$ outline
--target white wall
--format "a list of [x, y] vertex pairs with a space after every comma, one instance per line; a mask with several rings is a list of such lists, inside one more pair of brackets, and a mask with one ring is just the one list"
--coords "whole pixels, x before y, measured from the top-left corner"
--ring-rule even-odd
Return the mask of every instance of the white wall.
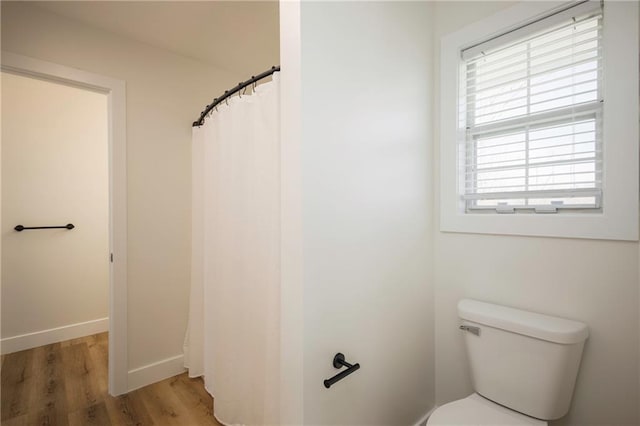
[[[431, 91], [431, 5], [427, 2], [301, 2], [302, 101], [302, 174], [304, 287], [304, 424], [413, 424], [431, 408], [434, 400], [431, 259]], [[330, 365], [336, 352], [344, 353], [348, 362], [359, 362], [362, 369], [327, 390], [322, 381], [339, 372]]]
[[304, 423], [304, 341], [302, 236], [301, 127], [301, 53], [300, 3], [285, 0], [279, 2], [281, 85], [281, 122], [281, 168], [280, 172], [281, 186], [281, 203], [280, 308], [280, 424], [285, 425], [299, 425]]
[[[626, 242], [440, 233], [435, 225], [435, 305], [436, 401], [439, 405], [466, 396], [472, 391], [462, 336], [457, 328], [456, 303], [461, 298], [468, 297], [583, 321], [589, 325], [591, 335], [586, 345], [571, 410], [567, 417], [552, 424], [591, 425], [635, 425], [640, 423], [638, 410], [639, 392], [639, 340], [638, 243]], [[435, 59], [439, 58], [439, 38], [510, 4], [485, 2], [440, 2], [435, 5]], [[435, 77], [436, 105], [439, 104], [438, 81]], [[435, 167], [439, 168], [439, 155], [436, 142]], [[438, 211], [438, 188], [436, 184], [436, 211]], [[435, 123], [440, 123], [436, 110]], [[435, 140], [439, 139], [436, 129]]]
[[181, 354], [187, 317], [190, 271], [190, 163], [191, 124], [202, 109], [214, 96], [237, 83], [238, 77], [190, 59], [109, 33], [51, 13], [23, 2], [2, 2], [2, 50], [53, 62], [120, 79], [126, 81], [128, 202], [128, 331], [129, 371]]
[[[70, 338], [86, 332], [80, 323], [108, 318], [108, 159], [107, 98], [104, 94], [2, 72], [2, 186], [2, 244], [4, 248], [2, 284], [2, 328], [3, 352], [20, 350], [42, 344], [38, 337], [22, 335], [68, 326], [66, 337]], [[15, 232], [14, 225], [43, 226], [65, 225], [71, 222], [77, 227], [72, 230], [44, 230]], [[102, 330], [106, 329], [107, 321], [102, 321]]]

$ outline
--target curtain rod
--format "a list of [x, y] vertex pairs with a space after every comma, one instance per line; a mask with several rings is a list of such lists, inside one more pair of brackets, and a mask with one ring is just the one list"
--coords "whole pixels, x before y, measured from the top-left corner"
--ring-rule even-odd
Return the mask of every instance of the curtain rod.
[[206, 106], [205, 110], [201, 112], [199, 119], [193, 122], [192, 127], [198, 127], [204, 124], [204, 121], [208, 113], [215, 108], [219, 104], [238, 92], [262, 79], [272, 75], [274, 73], [280, 71], [280, 66], [272, 66], [272, 68], [256, 76], [252, 76], [249, 80], [240, 83], [232, 89], [225, 91], [223, 95], [218, 98], [215, 98], [212, 103]]

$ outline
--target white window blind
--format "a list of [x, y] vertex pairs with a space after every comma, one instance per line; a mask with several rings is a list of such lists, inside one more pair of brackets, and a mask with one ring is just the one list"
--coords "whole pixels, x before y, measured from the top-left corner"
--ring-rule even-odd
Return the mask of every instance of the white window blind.
[[600, 3], [586, 2], [466, 49], [462, 52], [463, 68], [461, 82], [460, 127], [465, 130], [461, 146], [461, 173], [464, 186], [462, 195], [467, 211], [483, 211], [513, 212], [528, 208], [536, 212], [556, 212], [559, 208], [600, 209], [602, 197], [602, 102], [602, 51], [601, 47], [602, 13]]

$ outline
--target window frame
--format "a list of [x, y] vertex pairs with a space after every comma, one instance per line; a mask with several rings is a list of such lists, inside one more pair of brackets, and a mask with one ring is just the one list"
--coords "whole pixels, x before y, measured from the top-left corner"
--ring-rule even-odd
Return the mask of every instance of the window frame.
[[605, 119], [602, 138], [604, 151], [602, 170], [602, 188], [601, 209], [563, 209], [561, 213], [549, 215], [524, 211], [517, 214], [501, 214], [495, 211], [467, 212], [463, 198], [465, 182], [461, 173], [465, 170], [464, 157], [459, 154], [459, 142], [467, 137], [458, 125], [459, 104], [463, 66], [462, 50], [548, 15], [551, 11], [566, 7], [568, 2], [522, 2], [443, 37], [441, 41], [440, 70], [440, 231], [457, 232], [622, 240], [638, 241], [638, 194], [639, 81], [638, 3], [633, 3], [604, 2], [602, 44], [604, 54], [602, 84], [605, 101], [601, 111]]
[[[554, 213], [568, 209], [596, 210], [601, 208], [602, 116], [602, 75], [601, 38], [602, 8], [599, 3], [584, 2], [577, 6], [573, 5], [532, 25], [526, 25], [513, 32], [477, 45], [461, 53], [464, 78], [460, 79], [461, 118], [466, 121], [462, 124], [467, 130], [467, 137], [459, 142], [466, 161], [465, 179], [466, 187], [464, 198], [467, 213], [485, 213], [498, 210], [502, 213], [517, 213], [527, 210], [537, 213]], [[532, 64], [532, 50], [539, 39], [560, 32], [566, 32], [575, 16], [579, 16], [580, 33], [591, 37], [587, 42], [578, 40], [578, 46], [587, 47], [580, 50], [579, 55], [596, 54], [589, 62], [579, 61], [589, 66], [591, 62], [596, 64], [595, 69], [584, 70], [576, 75], [596, 77], [586, 83], [596, 83], [595, 91], [591, 88], [587, 91], [594, 99], [559, 106], [541, 111], [531, 111], [536, 93], [530, 93], [538, 84], [545, 85], [550, 83], [533, 83], [530, 76]], [[544, 148], [529, 145], [530, 136], [543, 129], [593, 121], [593, 141], [581, 142], [571, 141], [571, 147], [593, 145], [593, 159], [557, 158], [552, 162], [562, 168], [561, 162], [567, 165], [592, 165], [594, 172], [576, 171], [572, 176], [593, 176], [593, 188], [582, 187], [584, 180], [576, 184], [583, 189], [535, 189], [538, 185], [537, 168], [544, 167], [534, 160], [530, 163], [530, 157]], [[491, 97], [483, 96], [482, 85], [502, 87], [494, 80], [477, 81], [492, 75], [500, 81], [502, 71], [493, 61], [509, 64], [515, 57], [518, 70], [514, 78], [518, 85], [525, 83], [525, 87], [519, 86], [516, 90], [523, 93], [503, 102], [517, 105], [503, 108], [503, 112], [518, 110], [515, 115], [495, 120], [476, 122], [477, 112], [498, 105], [492, 103]], [[503, 166], [516, 172], [512, 175], [500, 177], [493, 182], [487, 179], [477, 179], [496, 172], [486, 171], [478, 158], [491, 161], [491, 154], [477, 155], [480, 150], [492, 149], [482, 146], [485, 140], [507, 135], [514, 136], [519, 135], [523, 139], [509, 144], [510, 153], [524, 155], [523, 164], [514, 164], [515, 159], [496, 160], [495, 167]], [[573, 197], [579, 195], [592, 199], [593, 203], [580, 204], [569, 202], [536, 203], [536, 198], [557, 199]], [[575, 48], [573, 32], [570, 37], [562, 36], [560, 40], [563, 47], [558, 48], [556, 40], [546, 42], [552, 50], [557, 49], [564, 51]], [[494, 52], [504, 52], [505, 48], [518, 51], [502, 59], [493, 57]], [[523, 187], [518, 189], [498, 188], [498, 183], [507, 181]], [[497, 186], [493, 190], [485, 191], [479, 182]], [[561, 67], [562, 71], [575, 67], [575, 60]], [[482, 68], [483, 57], [488, 57], [487, 65], [491, 71]], [[508, 204], [504, 205], [496, 197], [502, 193]], [[573, 71], [570, 76], [559, 77], [561, 81], [574, 76]], [[548, 75], [549, 70], [541, 71], [540, 77]], [[478, 92], [481, 97], [480, 104], [475, 103]], [[554, 97], [554, 88], [545, 92]], [[581, 81], [571, 83], [577, 85], [586, 84]], [[566, 100], [569, 95], [565, 94], [559, 99]], [[482, 116], [491, 116], [492, 112], [485, 112]], [[593, 27], [585, 31], [584, 25]], [[570, 45], [566, 45], [567, 39], [572, 41]], [[552, 69], [556, 65], [547, 62]], [[562, 157], [567, 154], [553, 154]], [[504, 153], [497, 152], [498, 157]]]

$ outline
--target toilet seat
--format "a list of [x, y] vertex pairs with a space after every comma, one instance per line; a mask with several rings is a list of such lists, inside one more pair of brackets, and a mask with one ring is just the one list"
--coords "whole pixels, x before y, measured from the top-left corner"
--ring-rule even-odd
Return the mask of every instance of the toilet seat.
[[436, 426], [453, 425], [460, 426], [465, 425], [472, 426], [493, 426], [497, 425], [512, 426], [546, 426], [547, 422], [533, 418], [509, 409], [493, 402], [475, 393], [463, 399], [451, 402], [437, 408], [428, 419], [427, 426]]

